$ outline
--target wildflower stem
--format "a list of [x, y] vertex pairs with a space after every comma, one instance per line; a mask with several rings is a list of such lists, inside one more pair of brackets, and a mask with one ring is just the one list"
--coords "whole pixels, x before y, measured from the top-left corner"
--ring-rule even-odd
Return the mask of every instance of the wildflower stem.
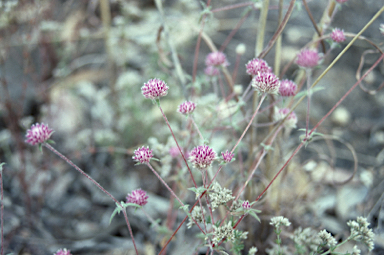
[[[43, 147], [44, 146], [62, 159], [74, 168], [93, 183], [102, 191], [110, 197], [116, 204], [122, 208], [123, 208], [119, 201], [111, 194], [107, 191], [97, 182], [91, 177], [70, 160], [62, 154], [55, 149], [50, 145], [46, 143], [43, 143]], [[137, 255], [139, 254], [136, 245], [133, 235], [126, 211], [127, 210], [122, 209], [124, 216], [130, 235]]]
[[4, 249], [4, 242], [3, 225], [4, 225], [3, 218], [4, 209], [3, 198], [3, 188], [2, 171], [2, 167], [4, 163], [1, 163], [0, 166], [0, 182], [1, 202], [1, 247], [0, 254], [3, 255]]
[[231, 153], [233, 153], [237, 147], [240, 142], [243, 138], [245, 134], [251, 125], [253, 121], [253, 120], [258, 112], [259, 109], [262, 103], [266, 97], [267, 94], [265, 92], [261, 97], [260, 101], [251, 119], [246, 128], [237, 142], [231, 151]]
[[170, 131], [179, 150], [180, 154], [181, 154], [184, 161], [187, 167], [190, 174], [192, 180], [194, 184], [195, 188], [197, 188], [197, 185], [194, 179], [193, 175], [185, 157], [181, 149], [175, 136], [167, 118], [162, 109], [160, 105], [160, 104], [159, 100], [157, 104]]
[[307, 84], [307, 106], [306, 123], [306, 133], [305, 138], [308, 139], [309, 122], [310, 110], [310, 105], [312, 93], [310, 85], [311, 78], [312, 72], [310, 68], [306, 68]]
[[204, 142], [204, 138], [199, 129], [197, 125], [192, 116], [190, 116], [190, 118], [196, 129], [202, 141], [203, 140]]

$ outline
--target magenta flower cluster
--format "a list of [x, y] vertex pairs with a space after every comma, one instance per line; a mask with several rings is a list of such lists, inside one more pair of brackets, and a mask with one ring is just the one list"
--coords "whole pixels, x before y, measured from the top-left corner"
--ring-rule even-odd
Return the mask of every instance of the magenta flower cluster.
[[255, 58], [251, 60], [246, 64], [246, 73], [253, 76], [258, 75], [258, 73], [270, 73], [272, 72], [272, 68], [267, 64], [267, 62], [262, 59], [256, 58]]
[[302, 67], [307, 68], [312, 68], [318, 65], [319, 59], [320, 61], [320, 56], [316, 50], [305, 49], [301, 51], [297, 56], [296, 64], [297, 64]]
[[151, 79], [141, 87], [142, 93], [144, 96], [145, 97], [152, 100], [159, 99], [159, 98], [167, 95], [168, 91], [169, 88], [165, 82], [159, 79], [153, 78], [155, 79]]
[[345, 39], [344, 31], [337, 28], [336, 28], [332, 31], [331, 36], [332, 40], [337, 43], [339, 43], [345, 41], [346, 37]]
[[29, 130], [27, 130], [26, 138], [25, 142], [30, 144], [33, 145], [44, 143], [49, 139], [53, 132], [53, 130], [43, 123], [39, 124], [40, 123], [36, 123], [34, 126], [33, 124]]
[[185, 115], [190, 114], [195, 110], [196, 106], [196, 104], [192, 102], [188, 101], [185, 102], [179, 105], [178, 109], [178, 113], [179, 112]]
[[222, 52], [216, 51], [218, 52], [213, 52], [208, 54], [205, 60], [205, 63], [207, 67], [209, 66], [213, 66], [217, 67], [220, 66], [224, 66], [224, 67], [229, 65], [229, 63], [227, 60], [226, 55]]
[[245, 209], [250, 209], [251, 207], [251, 206], [248, 200], [246, 202], [245, 200], [242, 204], [242, 207]]
[[136, 150], [134, 152], [135, 155], [131, 158], [134, 158], [132, 159], [141, 163], [141, 164], [145, 164], [149, 163], [152, 157], [153, 157], [152, 150], [151, 150], [147, 147], [146, 149], [143, 145], [143, 147], [139, 148]]
[[70, 252], [70, 250], [65, 249], [61, 249], [59, 250], [55, 253], [53, 254], [56, 255], [72, 255]]
[[296, 95], [297, 85], [293, 81], [286, 79], [282, 80], [281, 79], [279, 90], [279, 94], [284, 97], [287, 97]]
[[222, 153], [222, 158], [226, 163], [230, 163], [232, 161], [234, 154], [230, 152], [227, 150], [224, 154], [222, 151], [221, 155]]
[[271, 94], [275, 94], [279, 91], [280, 83], [279, 79], [275, 74], [271, 73], [258, 73], [252, 80], [251, 84], [254, 88], [257, 91], [262, 94], [265, 93]]
[[138, 205], [143, 206], [148, 203], [148, 196], [146, 192], [140, 189], [135, 189], [137, 190], [133, 190], [132, 193], [128, 194], [126, 198], [127, 199], [127, 203], [133, 203]]
[[213, 150], [213, 149], [206, 145], [196, 146], [190, 153], [189, 156], [189, 160], [193, 165], [194, 167], [200, 169], [198, 170], [203, 170], [210, 166], [216, 158], [216, 154]]

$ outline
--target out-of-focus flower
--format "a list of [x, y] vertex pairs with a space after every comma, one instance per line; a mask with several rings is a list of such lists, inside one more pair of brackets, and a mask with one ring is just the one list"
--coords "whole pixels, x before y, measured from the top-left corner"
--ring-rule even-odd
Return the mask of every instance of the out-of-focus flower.
[[297, 56], [296, 64], [297, 64], [302, 67], [307, 68], [312, 68], [319, 64], [318, 63], [320, 59], [320, 56], [316, 50], [305, 49], [301, 51]]
[[178, 112], [179, 112], [185, 115], [190, 114], [195, 110], [196, 106], [196, 104], [192, 102], [188, 101], [185, 102], [179, 105]]
[[279, 94], [284, 97], [287, 97], [296, 95], [297, 86], [293, 81], [286, 79], [282, 80], [281, 79], [279, 90]]
[[272, 68], [267, 64], [267, 62], [262, 59], [256, 58], [255, 58], [251, 60], [246, 64], [246, 73], [253, 76], [258, 75], [258, 73], [270, 73], [272, 72]]
[[213, 53], [209, 53], [206, 58], [205, 61], [206, 66], [224, 66], [224, 67], [229, 65], [229, 63], [227, 60], [226, 55], [222, 52], [211, 52]]
[[279, 90], [280, 84], [280, 82], [278, 78], [275, 74], [271, 73], [261, 73], [259, 72], [252, 80], [251, 84], [255, 89], [257, 91], [260, 93], [276, 94]]
[[217, 67], [213, 66], [207, 66], [204, 71], [205, 74], [209, 76], [218, 76], [219, 74], [219, 69]]
[[180, 155], [180, 151], [179, 150], [177, 147], [172, 147], [169, 149], [169, 153], [173, 159], [174, 158], [175, 158]]
[[198, 170], [203, 170], [210, 166], [213, 162], [215, 160], [216, 154], [213, 150], [213, 149], [206, 145], [196, 146], [190, 153], [189, 156], [189, 160], [193, 165], [194, 167], [200, 169]]
[[159, 79], [153, 78], [155, 79], [151, 79], [141, 87], [142, 93], [144, 96], [145, 97], [152, 100], [159, 99], [159, 98], [167, 95], [168, 91], [169, 88], [165, 82]]
[[53, 132], [53, 130], [43, 123], [39, 124], [40, 123], [35, 123], [37, 124], [32, 125], [30, 129], [28, 130], [27, 131], [26, 138], [25, 142], [30, 144], [33, 145], [40, 144], [45, 142], [49, 139]]
[[347, 2], [349, 0], [336, 0], [336, 2], [341, 3], [341, 4]]
[[270, 225], [274, 226], [276, 228], [280, 228], [280, 226], [286, 226], [286, 227], [291, 225], [291, 224], [288, 219], [282, 216], [278, 216], [271, 218], [271, 220]]
[[131, 158], [134, 158], [132, 159], [141, 163], [141, 164], [145, 164], [150, 162], [151, 158], [153, 157], [152, 150], [151, 150], [147, 147], [146, 149], [143, 145], [143, 147], [139, 148], [136, 150], [134, 152], [135, 155]]
[[126, 200], [127, 198], [127, 203], [133, 203], [138, 205], [143, 206], [148, 203], [148, 197], [146, 192], [140, 189], [135, 189], [137, 190], [133, 190], [132, 193], [127, 195]]
[[[295, 113], [293, 111], [287, 118], [284, 123], [284, 126], [287, 128], [296, 128], [297, 121], [297, 117]], [[276, 113], [275, 120], [278, 121], [284, 119], [287, 114], [289, 113], [290, 109], [288, 108], [281, 108], [283, 109], [279, 109]]]
[[346, 37], [345, 39], [344, 31], [337, 28], [333, 29], [333, 30], [331, 34], [331, 37], [334, 42], [339, 43], [345, 41]]
[[56, 255], [72, 255], [70, 252], [70, 250], [65, 249], [61, 249], [59, 250], [55, 253], [53, 254]]

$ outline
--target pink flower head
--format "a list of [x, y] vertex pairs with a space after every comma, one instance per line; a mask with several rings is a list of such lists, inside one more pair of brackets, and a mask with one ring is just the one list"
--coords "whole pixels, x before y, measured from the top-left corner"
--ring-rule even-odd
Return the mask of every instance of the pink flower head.
[[179, 105], [178, 112], [179, 112], [185, 115], [190, 114], [194, 111], [196, 106], [195, 103], [188, 101], [185, 102]]
[[179, 149], [176, 147], [172, 147], [169, 149], [169, 153], [173, 159], [174, 158], [175, 158], [180, 155]]
[[25, 142], [30, 144], [33, 145], [40, 144], [45, 142], [49, 139], [53, 132], [53, 130], [43, 123], [39, 124], [40, 123], [36, 123], [36, 124], [31, 126], [31, 128], [27, 130], [26, 138]]
[[56, 255], [72, 255], [70, 252], [70, 250], [65, 249], [61, 249], [59, 250], [55, 253], [53, 254]]
[[286, 79], [282, 80], [281, 79], [279, 90], [279, 94], [284, 97], [287, 97], [296, 95], [297, 86], [293, 81]]
[[131, 157], [134, 158], [132, 159], [141, 163], [141, 164], [145, 164], [150, 162], [151, 158], [153, 157], [152, 150], [151, 150], [147, 147], [146, 149], [143, 145], [143, 147], [139, 148], [138, 149], [134, 151], [135, 156]]
[[203, 146], [198, 146], [193, 149], [190, 153], [189, 158], [189, 160], [193, 165], [196, 168], [203, 170], [210, 166], [215, 159], [216, 155], [216, 154], [213, 150], [213, 149], [206, 145], [201, 145]]
[[251, 60], [246, 64], [246, 70], [247, 74], [254, 76], [258, 74], [259, 72], [262, 73], [270, 73], [272, 72], [272, 68], [267, 64], [267, 62], [262, 59], [256, 58], [255, 58]]
[[148, 197], [145, 191], [144, 191], [140, 189], [135, 189], [137, 190], [133, 190], [132, 193], [127, 195], [126, 200], [127, 198], [127, 203], [133, 203], [138, 205], [143, 206], [146, 204], [147, 204]]
[[205, 74], [209, 76], [218, 76], [219, 74], [219, 69], [217, 67], [211, 66], [207, 66], [204, 71]]
[[[284, 123], [284, 126], [290, 128], [295, 128], [296, 126], [297, 121], [297, 117], [295, 113], [293, 111], [287, 118]], [[288, 108], [283, 108], [278, 111], [278, 115], [279, 115], [278, 119], [283, 119], [289, 113], [290, 109]]]
[[341, 4], [347, 2], [349, 0], [336, 0], [336, 2], [341, 3]]
[[302, 67], [307, 68], [312, 68], [319, 64], [318, 63], [320, 59], [320, 56], [316, 50], [305, 49], [301, 51], [297, 56], [296, 64], [297, 64]]
[[231, 161], [233, 157], [235, 155], [227, 150], [224, 154], [222, 151], [221, 155], [222, 153], [222, 159], [227, 163], [231, 162]]
[[245, 200], [242, 204], [242, 207], [245, 209], [249, 209], [251, 206], [248, 200], [246, 202]]
[[224, 66], [224, 67], [229, 65], [229, 63], [227, 60], [226, 55], [222, 52], [211, 52], [213, 53], [209, 53], [206, 58], [205, 61], [206, 66]]
[[275, 94], [279, 91], [280, 83], [280, 82], [278, 78], [275, 74], [271, 73], [258, 73], [252, 80], [251, 84], [255, 89], [257, 91], [260, 93], [264, 93]]
[[166, 96], [168, 92], [169, 87], [167, 85], [164, 81], [154, 78], [156, 79], [151, 79], [141, 87], [142, 93], [145, 97], [151, 99], [151, 100], [158, 99], [161, 97]]
[[345, 39], [346, 39], [344, 34], [344, 30], [341, 30], [337, 28], [336, 28], [332, 31], [331, 36], [332, 40], [337, 43], [339, 43], [345, 41]]

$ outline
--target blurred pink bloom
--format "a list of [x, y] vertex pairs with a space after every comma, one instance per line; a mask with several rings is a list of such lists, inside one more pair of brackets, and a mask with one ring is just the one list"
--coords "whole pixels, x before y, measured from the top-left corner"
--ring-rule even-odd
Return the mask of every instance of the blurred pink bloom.
[[347, 2], [349, 0], [336, 0], [336, 2], [341, 3], [341, 4]]
[[196, 106], [195, 103], [188, 101], [185, 102], [179, 105], [178, 112], [179, 112], [185, 115], [192, 113], [195, 109]]
[[46, 142], [49, 139], [53, 132], [53, 130], [43, 123], [39, 124], [40, 123], [36, 123], [34, 126], [33, 124], [29, 130], [27, 130], [26, 138], [25, 142], [30, 144], [33, 145], [34, 145]]
[[233, 157], [235, 155], [227, 150], [224, 154], [222, 151], [221, 155], [222, 153], [222, 159], [227, 163], [231, 162], [231, 161]]
[[176, 147], [172, 147], [169, 149], [169, 153], [173, 159], [174, 158], [175, 158], [180, 155], [179, 149]]
[[164, 81], [154, 78], [156, 79], [151, 79], [141, 87], [142, 93], [146, 98], [154, 100], [155, 99], [159, 99], [159, 98], [167, 95], [169, 87], [167, 85]]
[[293, 81], [286, 79], [282, 80], [281, 79], [279, 90], [279, 94], [284, 97], [294, 96], [296, 94], [297, 86]]
[[280, 83], [280, 82], [278, 78], [275, 74], [271, 73], [258, 73], [252, 80], [251, 84], [255, 89], [257, 91], [260, 93], [264, 93], [275, 94], [279, 91]]
[[152, 150], [151, 150], [147, 147], [146, 149], [143, 145], [143, 147], [139, 148], [138, 149], [134, 151], [135, 156], [132, 157], [134, 160], [140, 162], [142, 164], [149, 163], [152, 157], [153, 157]]
[[209, 76], [218, 76], [219, 74], [219, 69], [217, 67], [211, 66], [207, 66], [204, 71], [205, 74]]
[[54, 255], [72, 255], [70, 252], [70, 250], [65, 249], [61, 249], [57, 251]]
[[307, 68], [312, 68], [319, 64], [318, 63], [320, 59], [320, 56], [316, 50], [305, 49], [301, 51], [297, 56], [296, 64], [297, 64], [302, 67]]
[[193, 149], [190, 153], [189, 156], [189, 160], [193, 165], [196, 168], [203, 170], [210, 166], [215, 159], [216, 155], [216, 154], [213, 150], [213, 149], [206, 145], [201, 145], [203, 146], [198, 146]]
[[256, 75], [260, 72], [261, 73], [270, 73], [272, 72], [272, 68], [267, 64], [267, 62], [262, 59], [256, 58], [255, 58], [251, 60], [246, 64], [246, 70], [247, 74], [255, 76]]
[[229, 65], [229, 63], [227, 60], [226, 55], [222, 52], [211, 52], [213, 53], [209, 53], [206, 58], [205, 61], [206, 66], [224, 66], [224, 67]]
[[332, 40], [338, 43], [345, 41], [346, 37], [345, 39], [344, 31], [337, 28], [336, 28], [332, 31], [331, 36]]
[[135, 189], [137, 190], [133, 190], [132, 193], [127, 195], [126, 200], [127, 198], [127, 203], [133, 203], [138, 205], [143, 206], [146, 204], [147, 204], [148, 197], [145, 191], [144, 191], [140, 189]]

